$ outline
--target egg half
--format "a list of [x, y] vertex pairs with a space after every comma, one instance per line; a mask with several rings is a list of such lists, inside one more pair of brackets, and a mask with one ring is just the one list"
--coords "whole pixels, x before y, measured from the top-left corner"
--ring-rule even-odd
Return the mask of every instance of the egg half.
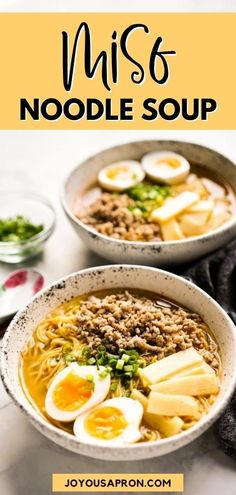
[[70, 365], [57, 374], [51, 383], [47, 392], [45, 400], [45, 409], [47, 414], [53, 419], [64, 422], [69, 422], [74, 420], [78, 415], [83, 413], [94, 407], [105, 399], [109, 391], [110, 385], [110, 375], [108, 374], [104, 377], [101, 372], [106, 368], [100, 366], [99, 371], [96, 366], [81, 366], [76, 363], [71, 363]]
[[145, 175], [144, 171], [139, 162], [132, 160], [125, 160], [127, 161], [122, 161], [111, 164], [101, 170], [98, 175], [98, 181], [101, 187], [109, 191], [122, 191], [131, 187], [142, 181]]
[[190, 169], [190, 165], [188, 161], [182, 156], [176, 153], [167, 151], [163, 151], [159, 152], [154, 152], [144, 155], [141, 162], [146, 173], [150, 178], [158, 182], [167, 184], [172, 185], [180, 183], [184, 181], [189, 173]]
[[123, 445], [137, 442], [141, 437], [140, 429], [139, 429], [143, 414], [143, 407], [139, 401], [129, 398], [121, 397], [111, 399], [107, 400], [95, 408], [77, 418], [74, 424], [74, 435], [81, 441], [90, 444], [103, 445]]

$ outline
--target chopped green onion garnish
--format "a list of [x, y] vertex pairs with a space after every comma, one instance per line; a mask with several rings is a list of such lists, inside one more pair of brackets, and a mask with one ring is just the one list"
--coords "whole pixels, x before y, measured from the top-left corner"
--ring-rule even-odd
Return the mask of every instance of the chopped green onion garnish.
[[93, 357], [91, 358], [89, 358], [87, 362], [88, 365], [92, 365], [96, 363], [96, 359]]
[[122, 370], [124, 366], [125, 363], [124, 362], [122, 359], [118, 359], [116, 366], [117, 371], [118, 370]]
[[117, 360], [119, 357], [117, 355], [109, 353], [106, 354], [108, 359], [113, 359]]
[[125, 372], [124, 375], [125, 378], [132, 378], [132, 372]]
[[170, 195], [170, 188], [165, 185], [150, 184], [148, 183], [142, 182], [133, 187], [126, 190], [126, 194], [133, 200], [133, 205], [129, 206], [129, 210], [136, 216], [142, 215], [144, 218], [149, 217], [151, 212], [155, 209], [159, 207], [163, 204], [164, 199]]
[[88, 359], [90, 358], [91, 353], [91, 349], [87, 346], [85, 346], [82, 350], [82, 356]]
[[127, 354], [123, 354], [121, 357], [121, 358], [124, 362], [128, 362], [130, 360], [130, 356]]
[[130, 372], [134, 371], [133, 367], [135, 366], [133, 365], [126, 365], [128, 366], [124, 366], [124, 371], [126, 372]]
[[71, 363], [76, 361], [76, 359], [74, 355], [72, 354], [71, 354], [64, 355], [64, 358], [67, 365], [69, 365]]
[[109, 366], [106, 366], [106, 369], [109, 374], [112, 370], [113, 369]]
[[114, 366], [115, 368], [118, 360], [112, 359], [110, 360], [109, 361], [109, 365], [113, 368]]
[[[95, 356], [91, 356], [91, 348], [88, 346], [84, 346], [81, 353], [76, 355], [75, 351], [72, 352], [73, 346], [69, 343], [63, 346], [63, 356], [67, 364], [74, 361], [77, 361], [79, 365], [95, 365], [101, 379], [105, 378], [109, 373], [112, 379], [114, 378], [121, 381], [122, 385], [127, 389], [129, 389], [132, 378], [137, 374], [139, 367], [145, 365], [145, 360], [141, 358], [138, 352], [134, 349], [119, 349], [116, 354], [111, 352], [107, 352], [105, 346], [100, 346], [97, 348], [97, 352]], [[111, 386], [111, 391], [115, 391], [118, 385], [115, 381]], [[94, 383], [93, 377], [89, 375], [88, 380]], [[101, 369], [100, 367], [105, 367], [105, 369]]]
[[106, 369], [99, 372], [99, 378], [101, 379], [105, 379], [109, 373], [110, 372]]
[[115, 382], [111, 384], [110, 389], [113, 393], [114, 392], [117, 390], [118, 384]]
[[25, 241], [33, 237], [43, 231], [44, 228], [44, 224], [34, 224], [27, 218], [21, 215], [18, 215], [14, 217], [9, 217], [4, 219], [0, 219], [0, 241], [5, 242], [18, 242]]

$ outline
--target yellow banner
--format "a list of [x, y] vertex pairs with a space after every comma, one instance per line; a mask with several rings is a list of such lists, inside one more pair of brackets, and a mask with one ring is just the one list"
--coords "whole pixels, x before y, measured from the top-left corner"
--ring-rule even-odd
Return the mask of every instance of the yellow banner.
[[52, 491], [55, 492], [125, 492], [173, 492], [183, 492], [184, 488], [184, 479], [183, 474], [135, 474], [102, 474], [53, 474], [52, 481]]
[[35, 13], [0, 14], [0, 53], [1, 75], [0, 110], [0, 129], [236, 129], [236, 100], [235, 96], [236, 78], [235, 62], [236, 13], [189, 14], [185, 13], [164, 14], [160, 13]]

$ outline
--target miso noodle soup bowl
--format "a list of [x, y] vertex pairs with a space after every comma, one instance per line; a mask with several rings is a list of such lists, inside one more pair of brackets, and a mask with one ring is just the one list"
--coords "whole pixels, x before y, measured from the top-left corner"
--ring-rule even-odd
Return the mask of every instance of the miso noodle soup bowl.
[[[213, 150], [192, 143], [169, 141], [140, 141], [117, 146], [101, 152], [89, 158], [78, 166], [65, 181], [62, 194], [62, 202], [66, 215], [79, 236], [90, 249], [103, 257], [116, 262], [149, 264], [160, 266], [191, 261], [220, 247], [232, 239], [236, 233], [235, 195], [236, 189], [236, 167], [230, 160]], [[160, 195], [156, 198], [166, 201], [172, 201], [171, 196], [177, 197], [177, 210], [182, 202], [179, 195], [184, 191], [191, 191], [191, 201], [195, 193], [199, 193], [200, 206], [184, 210], [169, 223], [161, 224], [157, 215], [152, 222], [145, 209], [147, 204], [142, 205], [137, 199], [137, 191], [130, 189], [128, 195], [121, 197], [119, 191], [117, 198], [120, 207], [126, 211], [124, 223], [118, 212], [118, 224], [116, 214], [111, 201], [116, 201], [114, 188], [109, 190], [113, 177], [100, 172], [108, 165], [128, 161], [129, 171], [134, 173], [141, 184], [149, 183], [153, 186], [161, 186]], [[221, 220], [222, 213], [219, 196], [222, 192], [222, 186], [216, 191], [220, 218], [217, 213], [213, 195], [207, 193], [207, 188], [212, 180], [229, 190], [232, 203], [232, 213]], [[143, 159], [147, 154], [164, 152], [169, 161], [169, 167], [178, 182], [170, 186], [163, 185], [160, 178], [152, 176], [157, 160], [163, 167], [163, 155]], [[86, 209], [98, 199], [101, 192], [110, 194], [107, 203], [109, 211], [101, 214], [101, 203], [96, 212]], [[194, 176], [208, 182], [207, 187], [201, 183], [199, 187], [206, 190], [202, 195], [197, 182], [186, 187], [185, 181], [193, 182]], [[173, 159], [173, 153], [182, 156], [182, 163]], [[186, 180], [186, 162], [190, 164], [189, 174]], [[127, 233], [127, 224], [131, 226], [131, 233]], [[129, 189], [132, 180], [125, 183]], [[159, 206], [154, 197], [153, 205]], [[146, 174], [142, 180], [143, 167]], [[97, 185], [103, 185], [99, 192]], [[151, 199], [156, 193], [151, 191]], [[206, 217], [208, 223], [203, 227]], [[210, 208], [213, 198], [214, 207]], [[139, 228], [140, 219], [141, 219], [141, 232]], [[148, 207], [153, 203], [150, 199]]]
[[[107, 460], [132, 460], [149, 458], [169, 453], [191, 442], [209, 428], [224, 410], [236, 385], [236, 337], [234, 325], [223, 309], [204, 292], [188, 281], [159, 269], [132, 265], [116, 265], [87, 269], [64, 278], [42, 291], [14, 318], [4, 337], [1, 352], [1, 373], [5, 388], [16, 404], [41, 433], [64, 448], [80, 454]], [[83, 383], [87, 383], [86, 393], [89, 393], [90, 409], [68, 423], [50, 418], [41, 407], [43, 403], [50, 415], [57, 415], [64, 397], [59, 397], [62, 390], [66, 391], [65, 371], [67, 366], [75, 367], [79, 375], [78, 387], [81, 391]], [[93, 433], [95, 413], [100, 407], [104, 414], [105, 402], [113, 396], [113, 402], [107, 403], [105, 417], [112, 411], [115, 415], [115, 430], [111, 429], [112, 434], [110, 443]], [[148, 399], [152, 412], [151, 419], [157, 421], [161, 432], [166, 431], [166, 435], [148, 428], [141, 423], [142, 409], [140, 398], [146, 396], [150, 375], [154, 384]], [[214, 395], [191, 397], [187, 388], [192, 380], [199, 386], [210, 387]], [[93, 322], [90, 331], [83, 334], [87, 346], [77, 346], [77, 337], [88, 320]], [[133, 345], [126, 349], [126, 336], [121, 337], [122, 320], [130, 332], [128, 339], [133, 339]], [[172, 395], [178, 383], [185, 383], [183, 402], [179, 404], [179, 395]], [[109, 361], [109, 376], [101, 367], [98, 373], [95, 361], [99, 359], [103, 366]], [[118, 324], [116, 338], [122, 338], [122, 351], [118, 353], [115, 332], [111, 327]], [[55, 393], [55, 377], [63, 373], [64, 381]], [[179, 380], [163, 379], [164, 375], [173, 373], [178, 368]], [[176, 408], [176, 418], [166, 418], [166, 408]], [[145, 387], [137, 375], [130, 378], [139, 365], [140, 371], [145, 380]], [[37, 389], [30, 389], [30, 380], [36, 376], [39, 372]], [[41, 403], [41, 392], [47, 383], [47, 401]], [[94, 321], [95, 317], [109, 319], [112, 332], [107, 328], [106, 321]], [[188, 369], [188, 379], [181, 369], [184, 359]], [[76, 363], [77, 358], [90, 365], [89, 374], [82, 362]], [[202, 412], [198, 417], [194, 416], [196, 403]], [[65, 407], [67, 415], [73, 415], [75, 408]], [[160, 370], [155, 363], [162, 363], [162, 380], [160, 383]], [[148, 371], [149, 362], [154, 362], [154, 371]], [[38, 366], [37, 358], [42, 359], [43, 369]], [[88, 354], [88, 343], [92, 343], [92, 352]], [[136, 395], [130, 394], [131, 381]], [[23, 363], [26, 367], [23, 380], [22, 368]], [[137, 330], [132, 333], [132, 320]], [[128, 316], [131, 320], [131, 326], [125, 321]], [[102, 340], [101, 327], [106, 331]], [[99, 346], [101, 339], [107, 348]], [[205, 384], [198, 382], [203, 375]], [[175, 325], [174, 333], [167, 331]], [[95, 312], [102, 307], [102, 315]], [[154, 405], [160, 416], [155, 416]], [[171, 437], [167, 434], [171, 426], [172, 432]], [[155, 336], [149, 336], [150, 327]], [[115, 392], [114, 381], [119, 385]], [[219, 384], [218, 389], [214, 391], [215, 383]], [[148, 350], [154, 345], [154, 353]], [[110, 318], [112, 313], [117, 322]], [[97, 333], [94, 329], [98, 322]], [[82, 421], [87, 416], [87, 423]]]

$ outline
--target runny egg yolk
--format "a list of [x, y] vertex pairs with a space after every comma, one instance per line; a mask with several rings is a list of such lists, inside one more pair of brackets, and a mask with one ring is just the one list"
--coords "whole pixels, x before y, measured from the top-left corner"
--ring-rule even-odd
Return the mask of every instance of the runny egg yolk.
[[90, 435], [101, 439], [108, 440], [112, 439], [122, 434], [128, 424], [121, 410], [114, 407], [109, 406], [98, 408], [91, 412], [86, 419], [85, 423], [85, 427], [87, 431]]
[[62, 380], [58, 383], [53, 392], [53, 401], [55, 406], [60, 409], [66, 411], [73, 411], [78, 409], [87, 402], [90, 398], [94, 390], [94, 386], [93, 382], [87, 379], [81, 377], [72, 371]]
[[173, 168], [178, 168], [180, 165], [180, 161], [178, 159], [170, 157], [171, 158], [158, 159], [156, 163], [158, 165], [163, 164], [163, 163], [168, 165]]

